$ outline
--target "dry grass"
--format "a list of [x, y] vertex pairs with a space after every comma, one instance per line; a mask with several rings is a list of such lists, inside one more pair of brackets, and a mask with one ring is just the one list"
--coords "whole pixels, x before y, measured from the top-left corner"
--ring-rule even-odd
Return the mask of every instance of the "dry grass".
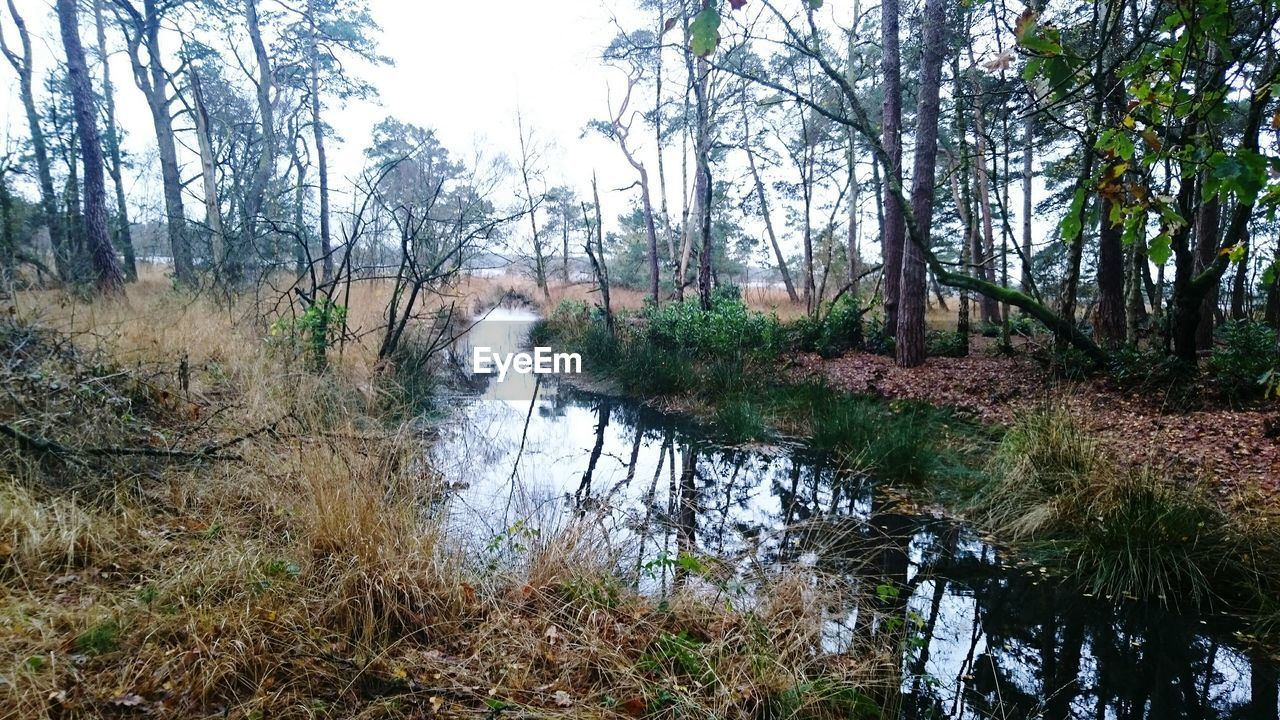
[[[267, 325], [244, 305], [228, 309], [171, 293], [162, 277], [148, 276], [131, 288], [128, 305], [82, 305], [54, 293], [21, 295], [0, 339], [0, 422], [30, 438], [54, 439], [58, 448], [0, 437], [0, 718], [93, 718], [146, 712], [156, 717], [308, 718], [474, 716], [503, 708], [520, 716], [745, 716], [761, 712], [806, 717], [841, 716], [891, 674], [874, 658], [824, 655], [815, 635], [827, 612], [847, 599], [807, 577], [780, 578], [773, 589], [736, 609], [689, 590], [661, 606], [619, 581], [588, 517], [494, 566], [477, 549], [488, 539], [460, 536], [432, 517], [449, 484], [423, 463], [425, 438], [412, 424], [388, 424], [383, 413], [387, 380], [374, 367], [371, 341], [351, 343], [319, 377], [267, 339]], [[353, 287], [350, 318], [356, 327], [375, 328], [385, 287]], [[202, 457], [92, 454], [89, 449], [191, 450], [243, 438]], [[502, 280], [476, 280], [458, 290], [462, 302], [485, 302], [509, 288]]]
[[1085, 430], [1063, 405], [1026, 414], [1013, 424], [990, 461], [991, 483], [979, 493], [975, 507], [977, 519], [999, 536], [1021, 540], [1065, 561], [1088, 589], [1111, 596], [1137, 597], [1167, 604], [1211, 605], [1223, 600], [1252, 607], [1262, 598], [1270, 598], [1278, 581], [1273, 560], [1280, 533], [1274, 512], [1256, 513], [1219, 501], [1203, 485], [1167, 475], [1154, 468], [1130, 465], [1117, 460], [1105, 443]]

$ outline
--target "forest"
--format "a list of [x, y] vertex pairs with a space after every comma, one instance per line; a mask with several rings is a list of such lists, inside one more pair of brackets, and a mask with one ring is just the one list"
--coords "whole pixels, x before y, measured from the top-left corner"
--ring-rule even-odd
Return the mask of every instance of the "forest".
[[[379, 0], [1, 0], [0, 196], [0, 718], [921, 718], [1280, 718], [1280, 1], [1274, 0], [582, 0], [476, 6]], [[553, 373], [510, 364], [519, 352], [555, 360]]]

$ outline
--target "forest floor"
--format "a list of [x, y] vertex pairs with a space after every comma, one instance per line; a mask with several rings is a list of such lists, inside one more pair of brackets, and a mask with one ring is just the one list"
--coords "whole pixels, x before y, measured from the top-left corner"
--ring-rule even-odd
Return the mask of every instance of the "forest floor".
[[1049, 407], [1064, 407], [1092, 434], [1113, 450], [1115, 456], [1135, 465], [1155, 467], [1172, 476], [1204, 480], [1225, 497], [1245, 502], [1269, 501], [1280, 497], [1280, 404], [1249, 409], [1208, 406], [1191, 410], [1178, 408], [1165, 394], [1119, 390], [1101, 379], [1072, 380], [1053, 378], [1044, 366], [1025, 356], [995, 356], [976, 352], [964, 358], [932, 357], [922, 367], [907, 369], [896, 367], [891, 357], [861, 353], [826, 360], [813, 353], [791, 356], [788, 372], [796, 379], [818, 377], [848, 392], [872, 394], [887, 399], [908, 399], [957, 410], [989, 424], [1008, 425], [1019, 416]]

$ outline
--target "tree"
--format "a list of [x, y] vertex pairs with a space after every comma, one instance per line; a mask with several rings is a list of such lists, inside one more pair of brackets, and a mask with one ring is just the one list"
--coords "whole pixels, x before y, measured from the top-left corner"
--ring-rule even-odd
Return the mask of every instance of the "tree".
[[81, 152], [84, 163], [84, 218], [85, 242], [98, 292], [107, 296], [124, 296], [124, 283], [109, 236], [105, 189], [104, 158], [97, 126], [94, 94], [79, 33], [77, 0], [57, 0], [56, 9], [67, 62], [68, 79], [72, 96]]
[[5, 40], [4, 33], [0, 31], [0, 49], [19, 76], [19, 92], [27, 120], [30, 141], [35, 161], [43, 218], [47, 226], [54, 251], [55, 263], [59, 277], [63, 282], [72, 280], [67, 250], [64, 246], [65, 226], [57, 208], [58, 200], [54, 188], [49, 152], [36, 103], [33, 84], [34, 70], [34, 59], [30, 36], [23, 17], [18, 12], [13, 0], [7, 0], [7, 7], [17, 29], [21, 51], [20, 55], [11, 50]]
[[244, 202], [244, 237], [227, 257], [231, 262], [224, 261], [224, 282], [233, 287], [241, 282], [242, 267], [239, 261], [244, 248], [252, 247], [256, 242], [258, 222], [262, 211], [267, 188], [274, 171], [277, 153], [277, 142], [275, 120], [275, 99], [273, 95], [275, 80], [271, 61], [262, 36], [257, 0], [244, 0], [244, 16], [254, 54], [257, 73], [252, 80], [255, 92], [261, 133], [261, 141], [253, 171], [249, 180]]
[[[901, 183], [902, 146], [901, 141], [901, 79], [899, 37], [899, 0], [881, 0], [881, 38], [882, 50], [883, 98], [881, 118], [881, 142], [887, 156], [887, 162], [883, 170], [887, 177], [896, 178]], [[894, 196], [886, 183], [883, 200], [884, 216], [882, 224], [883, 290], [886, 333], [896, 337], [897, 333], [903, 250], [905, 242], [905, 227], [900, 198]]]
[[750, 113], [747, 107], [748, 91], [744, 88], [742, 95], [742, 109], [743, 149], [746, 155], [752, 179], [755, 196], [777, 266], [789, 299], [793, 303], [800, 303], [800, 297], [797, 292], [776, 235], [765, 188], [758, 166], [756, 156], [755, 141], [750, 128]]
[[542, 182], [541, 170], [538, 166], [541, 162], [541, 153], [534, 145], [532, 135], [526, 132], [522, 115], [517, 111], [517, 128], [519, 136], [520, 154], [518, 169], [523, 190], [522, 209], [527, 215], [530, 226], [530, 245], [533, 256], [533, 273], [536, 286], [541, 290], [545, 301], [550, 301], [549, 284], [549, 266], [554, 254], [554, 249], [538, 224], [538, 211], [548, 196], [545, 186], [536, 194], [533, 187], [535, 181]]
[[93, 4], [98, 54], [101, 65], [104, 111], [106, 130], [104, 140], [109, 161], [107, 167], [114, 185], [116, 206], [115, 243], [123, 253], [123, 269], [126, 281], [137, 281], [137, 268], [123, 179], [123, 163], [120, 145], [120, 133], [117, 126], [113, 83], [111, 79], [103, 10], [104, 0], [93, 0]]
[[389, 60], [377, 52], [376, 34], [379, 29], [363, 1], [305, 0], [300, 7], [284, 6], [295, 19], [284, 31], [284, 54], [276, 65], [289, 82], [300, 89], [306, 97], [318, 187], [319, 248], [323, 279], [328, 280], [333, 276], [335, 248], [333, 244], [327, 138], [329, 133], [324, 118], [326, 97], [343, 101], [353, 98], [366, 98], [375, 95], [375, 89], [348, 71], [352, 60], [359, 59], [372, 64], [389, 64]]
[[[604, 58], [613, 64], [622, 66], [625, 73], [626, 85], [622, 100], [616, 110], [609, 108], [610, 121], [607, 125], [595, 124], [598, 130], [617, 143], [626, 160], [636, 173], [645, 223], [649, 272], [649, 300], [656, 306], [659, 302], [660, 283], [656, 211], [652, 201], [650, 177], [646, 166], [631, 143], [631, 133], [640, 113], [631, 109], [634, 92], [643, 79], [646, 66], [654, 64], [656, 41], [648, 31], [618, 36], [605, 52]], [[657, 153], [661, 156], [661, 145]]]
[[172, 110], [173, 98], [168, 90], [173, 78], [164, 66], [160, 35], [165, 12], [173, 10], [175, 4], [162, 5], [156, 0], [143, 0], [141, 10], [134, 4], [134, 0], [112, 0], [125, 35], [135, 83], [146, 99], [152, 118], [161, 170], [168, 236], [173, 258], [175, 276], [180, 282], [190, 285], [195, 281], [194, 258], [187, 230], [182, 196], [183, 186], [177, 153]]
[[697, 230], [696, 236], [700, 239], [698, 281], [700, 303], [704, 309], [711, 309], [712, 279], [711, 267], [712, 249], [712, 205], [711, 148], [712, 142], [710, 81], [711, 65], [707, 58], [714, 49], [718, 36], [719, 14], [712, 0], [702, 0], [700, 12], [688, 28], [690, 51], [695, 58], [694, 91], [696, 114], [695, 137], [695, 219]]
[[933, 208], [940, 103], [939, 98], [946, 14], [945, 0], [926, 0], [923, 21], [921, 70], [911, 197], [912, 211], [917, 227], [917, 241], [904, 248], [899, 305], [899, 317], [895, 346], [896, 361], [899, 366], [912, 367], [922, 364], [925, 358], [924, 321], [926, 292], [924, 252], [929, 245]]

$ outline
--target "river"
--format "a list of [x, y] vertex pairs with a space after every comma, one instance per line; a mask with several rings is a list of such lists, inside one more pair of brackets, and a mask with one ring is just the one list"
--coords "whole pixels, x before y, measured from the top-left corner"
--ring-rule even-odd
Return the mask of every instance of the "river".
[[[717, 441], [714, 429], [648, 408], [636, 401], [579, 390], [550, 377], [512, 374], [502, 383], [478, 381], [477, 391], [457, 394], [458, 411], [442, 424], [431, 458], [443, 476], [456, 481], [447, 506], [450, 522], [495, 551], [587, 519], [600, 531], [620, 575], [653, 596], [673, 592], [682, 556], [711, 558], [715, 569], [691, 573], [711, 591], [746, 596], [784, 570], [840, 578], [877, 590], [876, 616], [900, 615], [907, 634], [901, 667], [901, 718], [1278, 718], [1276, 659], [1237, 640], [1233, 618], [1182, 613], [1147, 604], [1090, 597], [1033, 565], [1011, 564], [969, 527], [934, 513], [912, 510], [870, 478], [844, 472], [828, 456], [797, 443], [735, 447]], [[466, 341], [504, 351], [518, 350], [537, 316], [526, 309], [499, 306], [473, 326]], [[865, 606], [830, 607], [822, 649], [837, 654], [851, 649], [861, 633], [877, 631]]]

